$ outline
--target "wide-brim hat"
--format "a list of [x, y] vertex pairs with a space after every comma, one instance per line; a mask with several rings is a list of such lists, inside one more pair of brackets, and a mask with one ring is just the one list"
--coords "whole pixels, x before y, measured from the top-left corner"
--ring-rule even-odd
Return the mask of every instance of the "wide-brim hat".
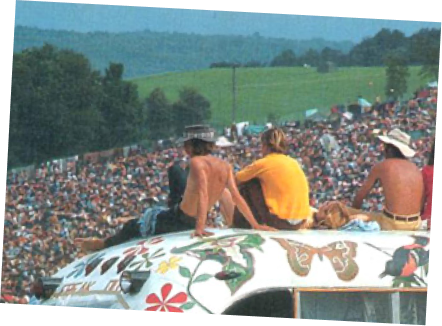
[[393, 129], [385, 136], [378, 136], [378, 137], [381, 141], [385, 143], [390, 144], [398, 148], [405, 157], [409, 158], [413, 157], [416, 153], [410, 146], [411, 141], [411, 137], [407, 134], [398, 129]]
[[177, 140], [177, 143], [183, 143], [189, 140], [194, 139], [199, 139], [207, 142], [214, 143], [218, 140], [217, 139], [215, 135], [215, 130], [206, 125], [192, 125], [194, 126], [189, 126], [185, 127], [185, 130], [182, 137]]

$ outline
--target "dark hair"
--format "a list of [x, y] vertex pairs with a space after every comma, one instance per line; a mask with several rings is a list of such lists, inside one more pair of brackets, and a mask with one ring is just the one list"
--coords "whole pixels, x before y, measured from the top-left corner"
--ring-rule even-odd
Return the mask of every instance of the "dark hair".
[[277, 128], [272, 128], [262, 133], [261, 138], [262, 143], [266, 145], [270, 151], [270, 152], [277, 153], [282, 153], [284, 154], [287, 150], [288, 146], [287, 145], [286, 138], [284, 133], [281, 129]]
[[391, 158], [406, 159], [406, 158], [399, 149], [395, 146], [391, 144], [385, 143], [385, 149], [387, 157], [387, 158]]
[[442, 171], [442, 141], [438, 140], [435, 140], [433, 144], [433, 148], [431, 150], [430, 161], [429, 159], [428, 165], [432, 165], [436, 167], [441, 171]]
[[211, 142], [204, 141], [200, 139], [191, 139], [187, 141], [186, 140], [185, 145], [188, 144], [191, 148], [192, 155], [197, 156], [203, 156], [211, 154], [215, 146], [215, 144]]

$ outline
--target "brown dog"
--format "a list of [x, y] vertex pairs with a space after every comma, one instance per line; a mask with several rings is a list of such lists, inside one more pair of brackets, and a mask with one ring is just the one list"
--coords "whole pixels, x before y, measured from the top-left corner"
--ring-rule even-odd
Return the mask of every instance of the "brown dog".
[[331, 202], [327, 202], [321, 206], [315, 216], [315, 223], [314, 228], [319, 229], [337, 229], [345, 225], [351, 220], [351, 216], [345, 205], [337, 201], [333, 201]]

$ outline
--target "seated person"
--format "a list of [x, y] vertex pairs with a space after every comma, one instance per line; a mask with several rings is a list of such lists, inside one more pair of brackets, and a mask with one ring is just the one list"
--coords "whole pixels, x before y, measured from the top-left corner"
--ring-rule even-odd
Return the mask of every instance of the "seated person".
[[[184, 142], [185, 151], [191, 157], [189, 175], [182, 202], [167, 210], [156, 209], [160, 212], [155, 213], [156, 223], [154, 234], [182, 231], [196, 228], [191, 236], [209, 236], [213, 234], [205, 230], [207, 215], [210, 209], [221, 197], [225, 189], [229, 190], [233, 201], [250, 224], [252, 228], [265, 231], [275, 230], [265, 225], [258, 224], [245, 201], [241, 196], [236, 185], [231, 167], [224, 161], [211, 155], [216, 140], [213, 129], [203, 126], [192, 126], [185, 129], [184, 137], [179, 141]], [[133, 238], [151, 235], [146, 233], [146, 223], [150, 223], [145, 217], [150, 214], [144, 214], [143, 218], [131, 220], [125, 224], [119, 233], [106, 239], [84, 238], [75, 239], [75, 243], [85, 251], [101, 249], [120, 244]]]
[[189, 169], [188, 165], [185, 159], [181, 159], [176, 161], [173, 165], [168, 168], [167, 172], [168, 174], [169, 187], [168, 208], [172, 207], [180, 203], [185, 190]]
[[[284, 132], [278, 128], [271, 128], [261, 135], [262, 150], [263, 158], [256, 161], [237, 173], [236, 180], [240, 188], [240, 192], [248, 204], [257, 220], [265, 224], [279, 229], [296, 230], [309, 227], [312, 220], [312, 213], [309, 204], [309, 186], [305, 174], [296, 160], [286, 155], [287, 145]], [[233, 227], [244, 228], [248, 226], [239, 210], [235, 209], [232, 221]]]
[[[415, 164], [407, 160], [415, 155], [414, 150], [410, 148], [410, 136], [398, 129], [394, 129], [386, 136], [379, 136], [380, 140], [384, 143], [384, 150], [386, 159], [382, 162], [374, 166], [368, 177], [355, 197], [352, 207], [345, 207], [346, 213], [350, 219], [359, 219], [363, 221], [376, 221], [382, 230], [416, 230], [420, 227], [421, 221], [420, 211], [422, 206], [424, 191], [424, 185], [421, 173]], [[385, 198], [385, 207], [383, 212], [364, 212], [360, 209], [364, 199], [369, 193], [372, 188], [378, 180], [382, 186]], [[320, 207], [320, 212], [324, 210]], [[320, 220], [324, 216], [319, 216]]]

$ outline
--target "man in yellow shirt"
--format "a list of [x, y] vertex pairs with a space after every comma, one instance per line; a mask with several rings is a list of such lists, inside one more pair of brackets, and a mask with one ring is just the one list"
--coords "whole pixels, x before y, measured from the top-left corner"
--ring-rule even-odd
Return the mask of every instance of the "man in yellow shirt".
[[[312, 219], [311, 210], [309, 204], [309, 187], [307, 179], [302, 169], [296, 160], [286, 155], [287, 147], [286, 139], [283, 131], [278, 128], [273, 128], [264, 132], [261, 137], [263, 158], [256, 161], [236, 174], [236, 182], [241, 186], [241, 193], [248, 203], [256, 219], [278, 229], [299, 229], [308, 227]], [[241, 227], [244, 219], [236, 209], [233, 219], [233, 227]]]

